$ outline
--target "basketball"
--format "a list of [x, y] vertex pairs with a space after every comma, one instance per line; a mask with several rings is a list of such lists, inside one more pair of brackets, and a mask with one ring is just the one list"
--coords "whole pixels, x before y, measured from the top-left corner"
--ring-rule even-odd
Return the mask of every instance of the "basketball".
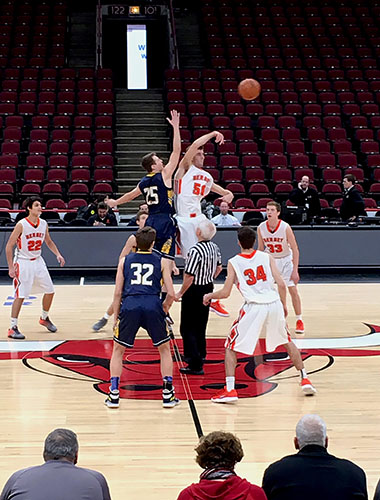
[[245, 79], [240, 82], [238, 87], [238, 91], [241, 97], [246, 100], [253, 100], [259, 96], [261, 90], [261, 86], [259, 82], [253, 79]]

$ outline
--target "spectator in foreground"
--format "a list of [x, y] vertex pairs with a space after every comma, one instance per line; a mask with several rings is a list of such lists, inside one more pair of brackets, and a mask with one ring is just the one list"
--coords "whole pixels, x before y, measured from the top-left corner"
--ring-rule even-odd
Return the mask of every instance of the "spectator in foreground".
[[244, 455], [240, 440], [232, 434], [227, 432], [217, 431], [202, 437], [198, 445], [195, 449], [197, 454], [196, 461], [204, 471], [201, 475], [199, 483], [194, 483], [183, 490], [179, 495], [177, 500], [209, 500], [214, 499], [227, 500], [266, 500], [266, 496], [263, 490], [259, 487], [250, 483], [245, 479], [240, 478], [234, 471], [235, 464], [240, 462]]
[[149, 214], [149, 208], [147, 203], [145, 202], [144, 202], [139, 205], [139, 210], [137, 214], [129, 220], [127, 226], [138, 226], [137, 221], [137, 217], [140, 212], [143, 212]]
[[305, 207], [307, 211], [308, 219], [315, 216], [319, 215], [321, 210], [319, 198], [318, 193], [315, 189], [310, 187], [310, 180], [308, 176], [304, 175], [301, 179], [296, 188], [292, 190], [289, 196], [289, 200], [295, 205], [299, 207]]
[[96, 471], [76, 466], [78, 458], [78, 443], [76, 434], [69, 429], [56, 429], [47, 436], [45, 442], [43, 456], [45, 464], [32, 467], [15, 472], [8, 480], [0, 496], [0, 500], [9, 500], [15, 498], [19, 500], [107, 500], [111, 499], [107, 483], [103, 475]]
[[359, 191], [355, 187], [356, 177], [352, 174], [346, 174], [343, 179], [343, 183], [344, 191], [342, 204], [340, 208], [340, 214], [343, 221], [354, 220], [358, 216], [362, 215], [366, 216], [365, 205], [363, 199]]
[[104, 202], [100, 202], [97, 206], [97, 213], [89, 218], [87, 224], [90, 226], [116, 226], [118, 225], [116, 217], [114, 214], [109, 212], [108, 206]]
[[326, 424], [319, 415], [308, 414], [301, 418], [296, 427], [296, 436], [294, 440], [295, 448], [300, 451], [296, 454], [287, 456], [269, 466], [264, 473], [263, 482], [263, 488], [269, 500], [362, 500], [367, 499], [366, 477], [364, 471], [349, 460], [337, 458], [327, 452], [328, 440], [326, 433]]
[[240, 226], [240, 223], [238, 219], [228, 213], [229, 209], [229, 206], [227, 202], [223, 201], [220, 204], [220, 214], [212, 218], [211, 221], [217, 226]]

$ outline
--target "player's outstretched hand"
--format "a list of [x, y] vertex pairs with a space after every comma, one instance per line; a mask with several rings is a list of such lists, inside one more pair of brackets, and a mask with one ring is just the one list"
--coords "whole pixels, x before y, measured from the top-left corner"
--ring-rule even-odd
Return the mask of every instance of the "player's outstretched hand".
[[232, 192], [230, 192], [228, 193], [222, 197], [218, 198], [222, 201], [224, 201], [228, 203], [229, 205], [233, 200], [234, 196]]
[[173, 128], [178, 127], [179, 127], [180, 121], [180, 114], [179, 112], [175, 110], [171, 110], [171, 114], [170, 112], [171, 117], [170, 118], [166, 118]]
[[215, 134], [215, 142], [218, 144], [223, 144], [224, 142], [224, 137], [222, 133], [216, 131]]
[[291, 279], [294, 283], [296, 285], [298, 284], [300, 277], [299, 279], [299, 274], [297, 270], [293, 269], [293, 271], [291, 275]]
[[15, 267], [12, 263], [12, 266], [9, 267], [8, 273], [10, 277], [11, 279], [12, 277], [12, 279], [16, 277], [16, 272]]
[[211, 299], [212, 293], [208, 293], [203, 296], [203, 303], [205, 306], [209, 305], [212, 299], [212, 297]]
[[60, 265], [60, 267], [63, 267], [65, 265], [65, 261], [64, 257], [60, 254], [57, 256], [57, 260]]
[[106, 203], [108, 207], [113, 208], [117, 207], [117, 203], [116, 200], [108, 198], [105, 198], [104, 202]]

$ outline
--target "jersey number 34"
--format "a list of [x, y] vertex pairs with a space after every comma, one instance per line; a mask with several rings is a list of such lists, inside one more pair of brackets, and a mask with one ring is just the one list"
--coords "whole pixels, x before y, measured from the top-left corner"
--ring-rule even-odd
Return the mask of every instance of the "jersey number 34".
[[262, 265], [261, 265], [257, 267], [256, 271], [250, 268], [245, 270], [243, 275], [247, 277], [246, 282], [248, 285], [255, 285], [259, 280], [266, 281], [267, 279], [264, 269]]

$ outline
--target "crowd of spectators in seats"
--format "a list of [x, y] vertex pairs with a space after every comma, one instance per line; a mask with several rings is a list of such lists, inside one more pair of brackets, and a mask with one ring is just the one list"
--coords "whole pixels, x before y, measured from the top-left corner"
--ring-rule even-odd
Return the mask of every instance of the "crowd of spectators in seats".
[[[203, 470], [199, 481], [190, 485], [180, 492], [177, 500], [322, 500], [367, 500], [368, 496], [365, 471], [349, 460], [335, 457], [327, 451], [329, 441], [324, 420], [316, 414], [307, 414], [298, 421], [294, 441], [295, 448], [299, 452], [284, 457], [273, 463], [264, 471], [261, 488], [242, 478], [235, 472], [235, 466], [243, 459], [244, 454], [241, 442], [235, 435], [228, 432], [216, 431], [202, 437], [195, 449], [197, 463]], [[97, 471], [77, 466], [78, 456], [78, 441], [75, 433], [67, 429], [55, 429], [46, 437], [43, 454], [44, 464], [17, 471], [10, 476], [1, 493], [0, 500], [9, 500], [15, 498], [23, 500], [65, 500], [69, 498], [75, 500], [111, 500], [107, 482], [104, 476]], [[375, 491], [374, 500], [380, 500], [380, 480]]]

